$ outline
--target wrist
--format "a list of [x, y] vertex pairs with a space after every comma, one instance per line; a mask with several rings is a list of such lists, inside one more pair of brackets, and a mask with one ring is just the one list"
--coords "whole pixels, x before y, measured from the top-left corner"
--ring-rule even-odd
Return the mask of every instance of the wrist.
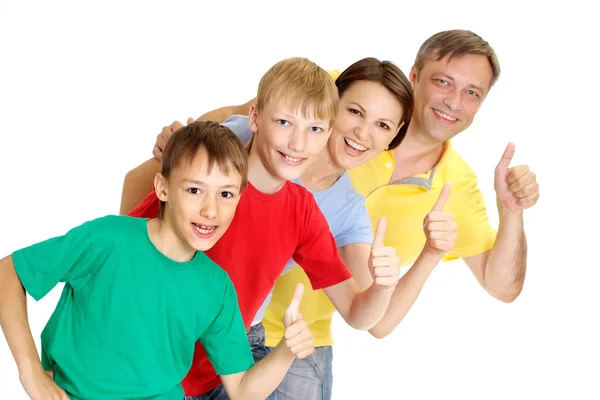
[[16, 365], [18, 366], [19, 376], [21, 380], [29, 378], [35, 376], [39, 374], [43, 374], [44, 372], [43, 368], [39, 360], [35, 359], [26, 359], [21, 361]]
[[280, 355], [278, 356], [284, 357], [287, 359], [294, 359], [294, 355], [291, 351], [291, 349], [287, 346], [285, 336], [281, 338], [281, 339], [275, 348], [273, 352], [275, 356]]
[[513, 210], [503, 205], [502, 201], [499, 200], [501, 199], [497, 199], [497, 206], [499, 217], [500, 219], [515, 220], [522, 219], [524, 210], [520, 208]]
[[391, 297], [391, 295], [395, 289], [395, 285], [393, 286], [386, 286], [380, 285], [374, 282], [372, 286], [371, 287], [371, 291], [382, 295], [389, 294]]

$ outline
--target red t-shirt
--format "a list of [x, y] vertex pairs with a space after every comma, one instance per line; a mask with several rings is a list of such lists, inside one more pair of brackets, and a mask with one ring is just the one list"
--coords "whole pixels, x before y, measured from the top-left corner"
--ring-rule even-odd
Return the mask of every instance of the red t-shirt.
[[[351, 274], [342, 261], [327, 222], [310, 192], [298, 185], [286, 181], [283, 188], [275, 194], [264, 194], [250, 184], [243, 193], [230, 226], [220, 240], [206, 254], [228, 273], [235, 287], [242, 316], [247, 329], [290, 258], [294, 259], [305, 271], [314, 290], [332, 286], [350, 278]], [[218, 386], [221, 382], [209, 361], [201, 344], [196, 343], [193, 365], [182, 383], [187, 397], [201, 395]], [[138, 206], [127, 214], [131, 216], [151, 218], [157, 217], [159, 201], [153, 191]]]

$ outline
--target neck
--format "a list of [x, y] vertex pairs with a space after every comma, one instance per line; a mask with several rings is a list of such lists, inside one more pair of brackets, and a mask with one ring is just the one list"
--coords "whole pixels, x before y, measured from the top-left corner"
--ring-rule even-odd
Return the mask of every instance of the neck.
[[413, 163], [417, 161], [425, 166], [425, 170], [431, 169], [439, 160], [444, 150], [444, 142], [435, 139], [428, 135], [420, 127], [417, 121], [412, 121], [408, 129], [405, 137], [400, 146], [392, 151], [396, 161], [411, 162]]
[[309, 190], [324, 190], [330, 187], [338, 180], [345, 170], [335, 162], [327, 146], [320, 154], [313, 164], [305, 172], [301, 177], [302, 182]]
[[261, 192], [268, 194], [272, 194], [277, 192], [282, 188], [285, 183], [285, 180], [275, 176], [268, 171], [265, 167], [257, 153], [257, 151], [251, 151], [248, 157], [248, 180], [255, 188]]
[[196, 250], [192, 248], [180, 238], [178, 236], [166, 218], [161, 219], [157, 218], [148, 221], [147, 225], [148, 233], [150, 240], [159, 251], [171, 259], [177, 262], [185, 262], [191, 260], [195, 254]]

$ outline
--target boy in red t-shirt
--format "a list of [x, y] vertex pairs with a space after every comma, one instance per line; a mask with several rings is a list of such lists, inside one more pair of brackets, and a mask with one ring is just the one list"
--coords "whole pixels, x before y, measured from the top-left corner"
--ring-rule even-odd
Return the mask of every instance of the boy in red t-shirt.
[[[371, 253], [369, 265], [374, 281], [372, 286], [361, 292], [339, 255], [335, 241], [324, 218], [311, 193], [304, 188], [288, 181], [300, 177], [326, 145], [337, 112], [339, 99], [336, 87], [326, 71], [305, 58], [290, 58], [275, 64], [262, 78], [259, 84], [256, 105], [250, 109], [249, 122], [254, 136], [248, 147], [248, 187], [241, 198], [232, 223], [219, 241], [206, 254], [228, 273], [235, 287], [246, 329], [291, 257], [304, 269], [314, 290], [323, 289], [346, 322], [355, 329], [368, 330], [384, 316], [400, 273], [399, 262], [393, 247], [383, 246], [383, 231], [378, 229]], [[186, 395], [194, 399], [208, 398], [220, 382], [201, 345], [197, 343], [193, 366], [183, 382]], [[153, 191], [128, 215], [146, 217], [157, 215], [159, 204], [156, 195]], [[155, 160], [150, 160], [128, 174], [128, 179], [135, 175], [140, 180], [150, 180], [155, 172]], [[208, 231], [222, 229], [217, 225], [204, 227]], [[123, 198], [130, 196], [126, 183]]]

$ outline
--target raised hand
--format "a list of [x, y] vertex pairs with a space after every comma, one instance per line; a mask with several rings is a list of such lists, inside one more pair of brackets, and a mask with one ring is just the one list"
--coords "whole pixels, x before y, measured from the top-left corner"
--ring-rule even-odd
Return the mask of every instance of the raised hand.
[[495, 180], [494, 185], [497, 197], [499, 212], [520, 213], [525, 209], [529, 208], [536, 204], [539, 198], [539, 186], [536, 180], [536, 175], [525, 165], [520, 165], [515, 167], [509, 168], [511, 162], [515, 152], [515, 145], [509, 142], [502, 157], [495, 170]]
[[427, 215], [424, 220], [423, 227], [426, 239], [426, 250], [429, 254], [441, 256], [454, 248], [457, 236], [457, 226], [451, 213], [443, 211], [451, 191], [451, 185], [448, 181], [443, 187], [437, 200], [432, 209]]
[[396, 253], [396, 249], [391, 246], [385, 246], [384, 242], [386, 227], [387, 223], [385, 217], [381, 217], [378, 221], [369, 259], [369, 269], [375, 284], [380, 288], [386, 290], [394, 290], [400, 275], [400, 261]]
[[304, 290], [303, 284], [299, 283], [296, 288], [292, 299], [289, 306], [284, 313], [284, 325], [285, 327], [284, 338], [286, 346], [295, 357], [301, 359], [306, 357], [313, 353], [314, 349], [314, 342], [312, 334], [308, 325], [304, 320], [300, 312], [300, 305]]

